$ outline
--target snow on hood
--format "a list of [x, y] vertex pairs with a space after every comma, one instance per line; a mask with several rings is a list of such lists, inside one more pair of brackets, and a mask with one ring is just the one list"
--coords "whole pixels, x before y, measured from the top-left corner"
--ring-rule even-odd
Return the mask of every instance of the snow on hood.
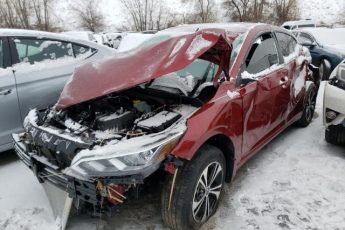
[[222, 49], [230, 49], [231, 44], [238, 34], [227, 36], [226, 31], [222, 29], [203, 29], [196, 32], [180, 34], [175, 34], [170, 38], [162, 42], [152, 45], [144, 47], [140, 47], [127, 52], [119, 53], [115, 56], [84, 65], [76, 69], [73, 75], [66, 84], [60, 97], [55, 107], [61, 110], [73, 105], [77, 104], [99, 97], [118, 91], [130, 88], [184, 68], [198, 58], [217, 60], [217, 58], [204, 54], [211, 48], [216, 46]]

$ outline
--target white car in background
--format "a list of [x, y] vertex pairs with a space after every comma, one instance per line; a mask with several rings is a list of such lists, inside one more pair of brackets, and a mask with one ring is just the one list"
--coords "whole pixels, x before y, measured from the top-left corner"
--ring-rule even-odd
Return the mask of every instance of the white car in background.
[[114, 50], [102, 45], [92, 42], [75, 39], [66, 35], [38, 31], [6, 29], [0, 29], [0, 152], [13, 148], [11, 134], [22, 130], [23, 121], [30, 109], [37, 107], [42, 109], [54, 105], [59, 97], [67, 79], [71, 76], [76, 66], [112, 55], [114, 55]]
[[324, 124], [326, 128], [325, 133], [325, 138], [327, 142], [334, 144], [345, 145], [345, 61], [340, 64], [335, 68], [331, 75], [330, 81], [326, 82], [324, 94]]
[[69, 31], [65, 32], [60, 33], [66, 35], [76, 38], [74, 39], [78, 39], [87, 41], [96, 42], [97, 44], [97, 39], [95, 37], [93, 32], [89, 31]]
[[152, 37], [153, 37], [154, 34], [133, 33], [132, 33], [126, 33], [123, 37], [117, 49], [118, 52], [122, 52], [130, 50], [137, 47]]
[[316, 25], [315, 21], [308, 19], [304, 20], [290, 21], [288, 21], [286, 22], [281, 26], [288, 30], [293, 30], [302, 28], [311, 27], [316, 27]]

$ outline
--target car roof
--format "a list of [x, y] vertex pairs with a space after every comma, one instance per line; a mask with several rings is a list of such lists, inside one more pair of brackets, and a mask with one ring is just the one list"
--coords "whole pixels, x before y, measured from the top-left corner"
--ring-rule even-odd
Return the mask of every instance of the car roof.
[[243, 33], [256, 26], [260, 25], [260, 23], [206, 23], [204, 24], [186, 24], [164, 30], [165, 31], [169, 31], [174, 32], [172, 31], [185, 32], [194, 32], [200, 29], [222, 29], [229, 32], [236, 32]]
[[235, 23], [234, 22], [230, 23], [216, 23], [194, 24], [188, 24], [170, 28], [158, 32], [158, 34], [166, 33], [168, 34], [191, 33], [195, 32], [199, 30], [210, 30], [208, 31], [217, 30], [222, 30], [227, 34], [230, 36], [233, 34], [241, 34], [251, 31], [249, 30], [254, 30], [258, 32], [266, 30], [272, 30], [288, 32], [284, 29], [280, 27], [272, 25], [261, 23], [257, 23], [239, 22]]
[[0, 29], [0, 36], [4, 36], [25, 37], [29, 37], [48, 38], [50, 39], [61, 40], [76, 43], [92, 47], [93, 48], [99, 49], [100, 47], [103, 48], [102, 46], [94, 42], [84, 40], [75, 38], [71, 35], [55, 33], [42, 31], [33, 30], [17, 29]]

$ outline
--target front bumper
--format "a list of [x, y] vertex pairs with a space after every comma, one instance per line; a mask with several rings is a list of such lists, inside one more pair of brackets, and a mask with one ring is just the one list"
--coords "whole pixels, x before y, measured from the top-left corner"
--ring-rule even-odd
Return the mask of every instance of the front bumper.
[[[326, 128], [331, 125], [343, 125], [345, 128], [345, 90], [330, 84], [329, 82], [326, 82], [325, 87], [324, 93], [323, 118], [324, 124]], [[336, 118], [329, 122], [326, 118], [326, 110], [331, 110], [336, 112], [337, 114]]]
[[[74, 177], [66, 174], [57, 166], [48, 162], [47, 158], [38, 155], [30, 150], [29, 146], [25, 144], [22, 138], [24, 134], [13, 134], [14, 146], [15, 151], [24, 164], [30, 168], [38, 179], [40, 183], [50, 183], [62, 190], [67, 192], [69, 197], [77, 201], [81, 201], [93, 205], [93, 213], [99, 213], [100, 210], [107, 211], [111, 216], [111, 209], [115, 204], [107, 199], [109, 193], [108, 186], [116, 186], [118, 185], [128, 187], [132, 185], [139, 185], [144, 183], [144, 177], [141, 175], [135, 175], [119, 177], [93, 178], [87, 180]], [[98, 189], [99, 184], [103, 185], [103, 190]]]
[[95, 181], [85, 181], [72, 177], [66, 175], [62, 173], [58, 166], [56, 166], [48, 162], [45, 158], [38, 155], [32, 152], [30, 152], [27, 146], [21, 139], [21, 134], [12, 134], [15, 143], [14, 145], [14, 149], [16, 153], [23, 163], [30, 168], [38, 179], [40, 183], [48, 182], [68, 193], [71, 198], [84, 200], [95, 205], [100, 205], [101, 198], [97, 190]]

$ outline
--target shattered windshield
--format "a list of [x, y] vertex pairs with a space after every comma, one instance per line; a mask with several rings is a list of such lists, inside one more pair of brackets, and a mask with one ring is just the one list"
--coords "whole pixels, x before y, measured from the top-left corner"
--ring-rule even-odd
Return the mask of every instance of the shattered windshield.
[[161, 77], [154, 80], [150, 86], [150, 88], [153, 88], [161, 90], [170, 92], [176, 94], [182, 94], [186, 96], [191, 96], [196, 90], [200, 86], [204, 83], [212, 82], [216, 74], [218, 69], [218, 65], [208, 61], [200, 59], [196, 59], [196, 60], [186, 67], [180, 70], [166, 75]]

